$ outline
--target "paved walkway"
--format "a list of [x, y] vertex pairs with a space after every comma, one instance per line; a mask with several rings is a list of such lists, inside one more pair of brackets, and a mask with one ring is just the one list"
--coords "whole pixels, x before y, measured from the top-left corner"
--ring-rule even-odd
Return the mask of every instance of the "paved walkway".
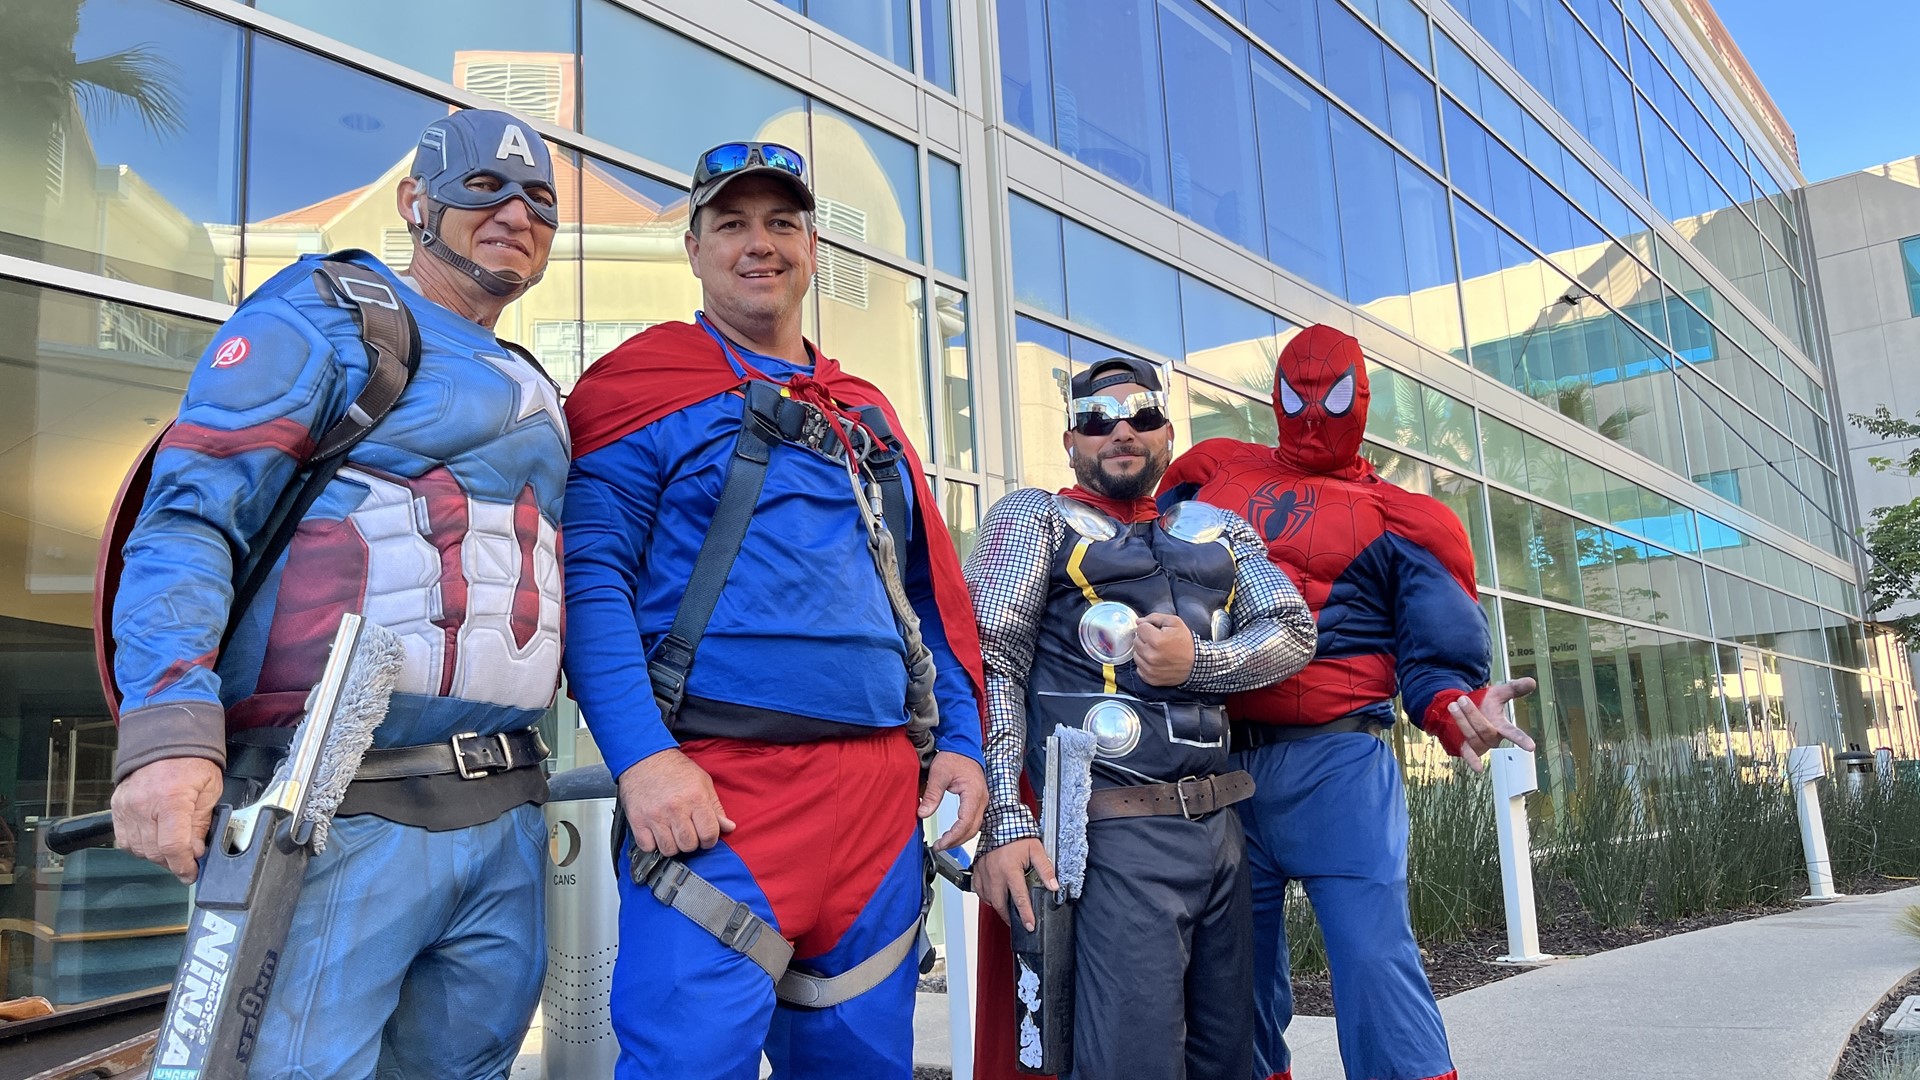
[[[1701, 930], [1551, 965], [1444, 999], [1441, 1006], [1462, 1080], [1535, 1080], [1559, 1076], [1591, 1076], [1619, 1080], [1827, 1080], [1854, 1026], [1882, 995], [1920, 965], [1920, 942], [1893, 930], [1894, 916], [1920, 900], [1918, 887]], [[1296, 1080], [1341, 1080], [1333, 1020], [1301, 1017], [1294, 1024]]]

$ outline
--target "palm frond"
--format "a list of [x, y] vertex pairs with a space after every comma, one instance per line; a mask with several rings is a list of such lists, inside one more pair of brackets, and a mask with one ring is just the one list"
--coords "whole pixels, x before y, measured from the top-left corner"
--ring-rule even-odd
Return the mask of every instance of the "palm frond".
[[135, 109], [149, 130], [158, 135], [176, 134], [185, 129], [185, 118], [178, 91], [178, 80], [175, 65], [149, 45], [143, 44], [74, 64], [72, 71], [74, 92], [89, 113], [102, 118], [116, 117], [124, 107]]

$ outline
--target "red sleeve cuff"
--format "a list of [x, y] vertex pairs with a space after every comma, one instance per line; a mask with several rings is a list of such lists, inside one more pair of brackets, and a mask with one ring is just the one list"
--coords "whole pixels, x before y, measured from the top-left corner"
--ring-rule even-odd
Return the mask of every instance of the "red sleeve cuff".
[[1483, 687], [1470, 693], [1451, 688], [1442, 690], [1433, 697], [1420, 724], [1427, 734], [1437, 739], [1450, 756], [1461, 757], [1466, 737], [1448, 710], [1453, 701], [1466, 697], [1477, 707], [1481, 705], [1489, 688]]

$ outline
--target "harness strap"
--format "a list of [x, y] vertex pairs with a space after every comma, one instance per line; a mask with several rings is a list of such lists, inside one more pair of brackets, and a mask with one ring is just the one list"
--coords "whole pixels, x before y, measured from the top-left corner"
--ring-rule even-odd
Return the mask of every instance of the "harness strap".
[[778, 414], [779, 387], [758, 380], [746, 383], [742, 423], [718, 506], [700, 549], [668, 635], [647, 664], [654, 697], [669, 728], [685, 696], [688, 673], [753, 516], [767, 472], [773, 447], [781, 441], [781, 433], [767, 421]]
[[385, 279], [377, 273], [341, 259], [329, 258], [318, 263], [313, 278], [318, 292], [329, 301], [352, 310], [371, 364], [368, 380], [344, 414], [329, 427], [295, 479], [283, 493], [259, 535], [265, 539], [253, 547], [237, 576], [231, 614], [220, 644], [224, 654], [242, 618], [294, 536], [303, 518], [345, 461], [349, 450], [371, 432], [396, 404], [420, 363], [421, 343], [416, 321]]
[[793, 947], [765, 920], [675, 859], [640, 850], [635, 844], [630, 853], [630, 870], [633, 883], [649, 890], [662, 903], [682, 913], [729, 948], [753, 960], [774, 981], [776, 996], [782, 1001], [808, 1008], [827, 1008], [852, 999], [876, 987], [896, 970], [920, 940], [933, 889], [925, 889], [920, 914], [901, 934], [859, 964], [835, 976], [817, 975], [791, 967]]

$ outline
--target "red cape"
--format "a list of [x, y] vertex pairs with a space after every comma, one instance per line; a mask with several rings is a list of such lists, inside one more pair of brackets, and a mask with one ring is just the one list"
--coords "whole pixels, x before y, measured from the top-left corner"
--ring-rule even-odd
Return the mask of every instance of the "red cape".
[[[718, 342], [698, 325], [675, 322], [656, 325], [627, 340], [589, 367], [568, 397], [565, 408], [576, 459], [607, 445], [661, 418], [742, 384]], [[907, 441], [901, 421], [879, 388], [843, 370], [838, 362], [816, 350], [814, 379], [826, 387], [835, 400], [850, 407], [879, 406], [900, 441], [912, 481], [921, 534], [926, 537], [933, 591], [948, 644], [970, 678], [977, 701], [984, 703], [984, 682], [977, 627], [955, 547], [931, 493], [918, 453]]]

